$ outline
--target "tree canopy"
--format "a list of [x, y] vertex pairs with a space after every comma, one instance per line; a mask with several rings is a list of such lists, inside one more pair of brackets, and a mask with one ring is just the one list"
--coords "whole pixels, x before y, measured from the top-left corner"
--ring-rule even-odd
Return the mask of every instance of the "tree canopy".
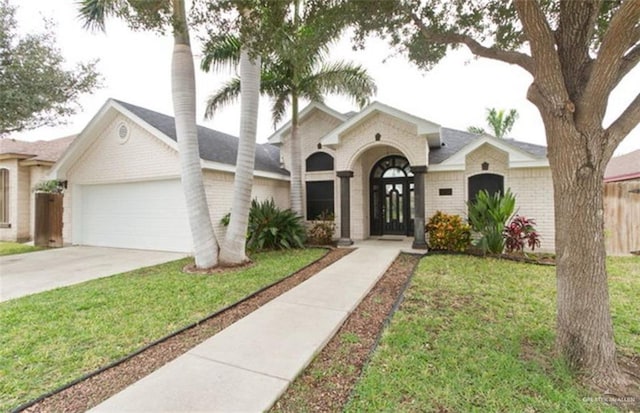
[[96, 61], [77, 64], [73, 69], [65, 68], [65, 62], [60, 50], [55, 47], [55, 39], [50, 22], [46, 22], [44, 32], [19, 36], [15, 13], [16, 9], [6, 0], [1, 0], [0, 5], [0, 136], [10, 133], [45, 126], [51, 126], [63, 123], [67, 117], [76, 113], [80, 107], [78, 101], [81, 95], [92, 92], [99, 86], [100, 77], [95, 68]]

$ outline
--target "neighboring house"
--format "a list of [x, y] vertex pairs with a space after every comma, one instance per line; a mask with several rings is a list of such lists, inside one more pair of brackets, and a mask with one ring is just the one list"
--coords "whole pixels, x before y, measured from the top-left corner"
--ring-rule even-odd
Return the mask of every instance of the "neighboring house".
[[[68, 184], [64, 195], [63, 238], [65, 243], [128, 248], [192, 252], [192, 244], [181, 183], [174, 119], [169, 116], [123, 102], [110, 99], [91, 120], [53, 169], [51, 176]], [[218, 237], [222, 237], [224, 229], [220, 223], [221, 218], [230, 211], [238, 138], [198, 126], [199, 149], [202, 160], [203, 178], [212, 221]], [[270, 145], [257, 145], [253, 196], [262, 199], [272, 197], [278, 206], [288, 207], [289, 173], [281, 168], [278, 149]]]
[[0, 139], [0, 241], [27, 241], [33, 238], [35, 198], [32, 188], [41, 181], [46, 180], [51, 167], [61, 156], [74, 139], [76, 135], [53, 140], [29, 142], [7, 138]]
[[[466, 216], [466, 201], [473, 198], [479, 189], [504, 190], [509, 187], [517, 198], [518, 212], [537, 220], [544, 250], [554, 249], [553, 201], [551, 175], [544, 147], [449, 129], [382, 104], [374, 103], [357, 113], [342, 114], [324, 105], [313, 103], [300, 112], [300, 134], [303, 138], [305, 220], [314, 220], [323, 210], [335, 214], [342, 245], [355, 240], [389, 235], [414, 236], [414, 221], [424, 221], [437, 210]], [[64, 243], [163, 250], [192, 251], [181, 184], [174, 121], [172, 117], [116, 100], [109, 100], [81, 133], [53, 169], [51, 177], [68, 182], [64, 197]], [[237, 138], [199, 126], [198, 133], [206, 193], [216, 234], [221, 238], [224, 230], [219, 221], [231, 208], [234, 166], [237, 152]], [[289, 122], [270, 136], [268, 144], [257, 145], [253, 197], [263, 199], [272, 197], [280, 207], [289, 207]]]
[[624, 255], [634, 252], [640, 252], [640, 149], [628, 154], [612, 158], [607, 167], [604, 178], [604, 201], [606, 246], [608, 255]]
[[[493, 191], [510, 189], [515, 195], [517, 213], [536, 219], [543, 250], [554, 250], [554, 211], [552, 179], [545, 147], [512, 140], [496, 139], [447, 128], [375, 101], [358, 113], [342, 114], [322, 104], [312, 103], [302, 110], [299, 117], [304, 166], [306, 220], [314, 220], [324, 209], [335, 214], [341, 244], [348, 244], [353, 240], [384, 236], [411, 236], [424, 229], [416, 228], [415, 221], [421, 227], [437, 210], [466, 216], [466, 203], [482, 189]], [[289, 153], [290, 123], [287, 123], [268, 138], [269, 142], [280, 147], [285, 169], [290, 165]]]

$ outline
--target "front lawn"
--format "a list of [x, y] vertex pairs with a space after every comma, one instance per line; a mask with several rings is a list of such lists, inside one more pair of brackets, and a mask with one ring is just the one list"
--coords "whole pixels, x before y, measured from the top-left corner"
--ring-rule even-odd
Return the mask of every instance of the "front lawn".
[[254, 266], [213, 275], [185, 275], [181, 270], [190, 260], [181, 260], [0, 303], [0, 317], [2, 328], [0, 339], [0, 411], [6, 411], [124, 356], [180, 328], [196, 321], [294, 272], [322, 256], [326, 250], [318, 249], [260, 253], [253, 256]]
[[[400, 412], [417, 411], [468, 412], [473, 411], [570, 412], [585, 411], [590, 412], [617, 411], [611, 407], [594, 401], [594, 397], [578, 384], [565, 365], [551, 357], [554, 339], [555, 307], [555, 268], [499, 260], [460, 256], [433, 255], [423, 259], [405, 296], [405, 300], [390, 324], [346, 411], [353, 412]], [[640, 257], [609, 258], [610, 290], [616, 339], [621, 353], [640, 355]]]
[[23, 244], [14, 242], [10, 242], [0, 241], [0, 256], [24, 253], [40, 250], [43, 248]]

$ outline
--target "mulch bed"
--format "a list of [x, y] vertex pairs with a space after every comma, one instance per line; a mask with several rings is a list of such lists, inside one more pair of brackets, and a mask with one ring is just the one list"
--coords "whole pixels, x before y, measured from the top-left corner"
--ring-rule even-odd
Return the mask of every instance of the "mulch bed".
[[21, 411], [30, 412], [83, 412], [93, 407], [171, 361], [268, 302], [311, 277], [324, 268], [351, 252], [353, 249], [332, 249], [324, 257], [281, 282], [234, 306], [198, 324], [151, 347], [119, 364], [47, 397]]
[[312, 362], [287, 390], [271, 410], [271, 412], [341, 412], [348, 401], [354, 386], [360, 377], [363, 369], [376, 346], [385, 324], [397, 306], [420, 258], [413, 255], [402, 254], [394, 262], [374, 287], [349, 317], [338, 332]]

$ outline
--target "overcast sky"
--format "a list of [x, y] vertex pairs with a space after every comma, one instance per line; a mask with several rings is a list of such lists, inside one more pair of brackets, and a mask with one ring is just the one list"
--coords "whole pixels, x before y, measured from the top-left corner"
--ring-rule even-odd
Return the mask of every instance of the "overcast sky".
[[[520, 116], [511, 134], [517, 140], [546, 145], [542, 121], [535, 106], [526, 100], [526, 91], [532, 79], [526, 72], [518, 67], [485, 59], [476, 59], [465, 50], [455, 51], [429, 72], [420, 71], [402, 56], [396, 56], [383, 41], [375, 39], [369, 41], [365, 51], [352, 51], [347, 36], [332, 49], [330, 60], [349, 60], [363, 65], [377, 82], [378, 93], [373, 99], [444, 126], [464, 130], [470, 125], [485, 126], [485, 109], [491, 107], [518, 110]], [[114, 98], [171, 115], [172, 109], [170, 78], [170, 67], [172, 40], [169, 36], [162, 37], [154, 33], [132, 32], [125, 25], [114, 19], [107, 21], [107, 34], [86, 32], [77, 18], [76, 0], [11, 0], [11, 4], [18, 5], [19, 29], [24, 32], [39, 31], [42, 27], [42, 17], [46, 16], [56, 22], [57, 43], [69, 63], [99, 59], [98, 69], [104, 78], [104, 87], [93, 94], [81, 99], [82, 111], [70, 119], [67, 125], [54, 128], [44, 128], [15, 135], [11, 137], [29, 140], [57, 138], [80, 132], [98, 111], [108, 98]], [[204, 121], [203, 116], [206, 99], [232, 73], [223, 72], [211, 74], [197, 73], [197, 85], [198, 123], [237, 136], [239, 128], [239, 103], [219, 112], [213, 120]], [[640, 67], [636, 67], [612, 94], [605, 122], [610, 123], [640, 91]], [[258, 142], [264, 142], [274, 129], [269, 115], [269, 100], [261, 100], [258, 136]], [[636, 127], [620, 146], [615, 154], [622, 154], [640, 148], [640, 127]], [[325, 103], [342, 112], [358, 109], [355, 103], [338, 97], [328, 97]], [[193, 41], [197, 68], [199, 63], [197, 42]]]

